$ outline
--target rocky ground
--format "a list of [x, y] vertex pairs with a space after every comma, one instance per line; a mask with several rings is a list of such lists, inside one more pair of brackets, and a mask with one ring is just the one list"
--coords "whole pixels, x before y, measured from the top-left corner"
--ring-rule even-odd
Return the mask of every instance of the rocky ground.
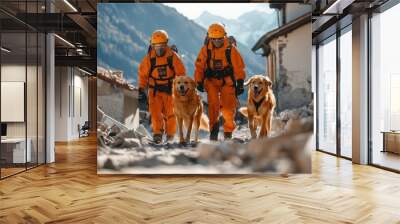
[[151, 144], [151, 136], [143, 125], [134, 130], [129, 130], [110, 122], [98, 122], [98, 173], [105, 174], [109, 173], [138, 174], [237, 174], [260, 173], [311, 173], [311, 162], [310, 147], [313, 124], [313, 110], [312, 105], [298, 109], [284, 111], [274, 117], [273, 124], [273, 130], [269, 138], [250, 140], [247, 124], [240, 124], [235, 132], [231, 141], [210, 142], [206, 133], [202, 133], [203, 139], [197, 144], [181, 145], [176, 142], [160, 145]]

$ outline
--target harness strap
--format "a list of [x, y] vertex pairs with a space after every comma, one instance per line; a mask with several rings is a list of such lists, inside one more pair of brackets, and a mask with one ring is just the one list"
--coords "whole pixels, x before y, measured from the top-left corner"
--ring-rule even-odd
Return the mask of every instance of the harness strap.
[[171, 55], [167, 57], [167, 64], [157, 65], [156, 62], [156, 57], [151, 57], [150, 60], [150, 64], [149, 77], [152, 77], [154, 79], [158, 79], [154, 77], [152, 75], [153, 70], [157, 67], [161, 67], [169, 65], [167, 66], [174, 72], [173, 76], [175, 76], [175, 72], [173, 64], [173, 55]]
[[258, 109], [261, 105], [264, 100], [265, 100], [265, 96], [262, 98], [257, 102], [253, 99], [252, 100], [256, 108], [256, 112], [258, 112]]
[[[149, 88], [153, 88], [153, 96], [155, 96], [157, 91], [166, 92], [169, 94], [172, 94], [172, 81], [175, 77], [175, 72], [173, 64], [173, 55], [171, 55], [167, 57], [167, 64], [157, 65], [156, 62], [156, 57], [151, 57], [150, 60], [150, 65], [149, 75], [148, 77], [154, 80], [154, 86], [149, 85]], [[152, 75], [153, 72], [155, 68], [160, 67], [165, 67], [163, 66], [168, 66], [173, 72], [172, 76], [168, 78], [157, 78]], [[168, 81], [168, 83], [166, 84], [158, 84], [157, 81]]]
[[172, 94], [172, 84], [168, 83], [166, 84], [160, 84], [162, 85], [158, 84], [153, 86], [152, 85], [148, 85], [150, 86], [148, 87], [153, 89], [153, 95], [154, 97], [157, 91], [164, 92], [170, 95]]
[[205, 78], [212, 78], [223, 79], [223, 85], [225, 85], [225, 81], [223, 78], [227, 76], [230, 76], [235, 87], [236, 85], [236, 81], [234, 77], [233, 66], [232, 67], [231, 54], [231, 46], [229, 46], [229, 47], [225, 49], [225, 56], [229, 66], [220, 71], [218, 71], [211, 69], [210, 60], [211, 62], [211, 51], [208, 47], [207, 50], [207, 67], [205, 73]]
[[229, 74], [233, 83], [233, 85], [236, 91], [237, 86], [236, 85], [236, 80], [234, 76], [232, 63], [231, 60], [231, 46], [227, 48], [225, 52], [225, 55], [231, 70], [233, 71]]
[[207, 48], [207, 69], [211, 68], [210, 65], [211, 51], [211, 50]]
[[232, 67], [231, 56], [231, 47], [228, 47], [225, 51], [225, 55], [228, 63], [230, 67], [231, 65]]

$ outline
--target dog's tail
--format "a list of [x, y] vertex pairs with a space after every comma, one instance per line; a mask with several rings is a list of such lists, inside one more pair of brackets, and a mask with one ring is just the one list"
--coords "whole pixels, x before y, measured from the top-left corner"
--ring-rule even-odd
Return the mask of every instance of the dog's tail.
[[200, 121], [200, 125], [199, 129], [206, 131], [209, 131], [209, 120], [207, 116], [208, 115], [206, 115], [203, 113], [202, 113]]
[[239, 107], [239, 112], [244, 116], [247, 118], [248, 116], [248, 108], [246, 107], [241, 107], [240, 109]]

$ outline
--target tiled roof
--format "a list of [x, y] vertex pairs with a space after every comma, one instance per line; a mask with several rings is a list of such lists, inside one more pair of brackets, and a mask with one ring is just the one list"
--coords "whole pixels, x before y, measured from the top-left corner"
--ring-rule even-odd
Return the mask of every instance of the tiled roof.
[[116, 70], [115, 71], [106, 69], [102, 67], [97, 67], [97, 77], [105, 81], [115, 85], [121, 88], [122, 88], [133, 91], [134, 90], [138, 88], [134, 86], [125, 79], [122, 71]]

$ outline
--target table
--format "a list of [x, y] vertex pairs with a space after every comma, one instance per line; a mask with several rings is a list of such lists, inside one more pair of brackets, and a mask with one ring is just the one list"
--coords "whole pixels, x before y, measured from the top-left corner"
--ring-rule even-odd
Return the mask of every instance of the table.
[[[4, 138], [6, 139], [1, 139], [1, 155], [2, 159], [4, 159], [6, 163], [12, 163], [17, 164], [22, 163], [31, 162], [31, 145], [32, 143], [30, 138], [24, 139], [26, 138]], [[26, 149], [26, 154], [25, 151], [25, 146], [26, 142], [28, 143]]]
[[400, 154], [400, 131], [384, 131], [380, 132], [383, 134], [383, 148], [382, 152], [390, 152], [398, 154]]

